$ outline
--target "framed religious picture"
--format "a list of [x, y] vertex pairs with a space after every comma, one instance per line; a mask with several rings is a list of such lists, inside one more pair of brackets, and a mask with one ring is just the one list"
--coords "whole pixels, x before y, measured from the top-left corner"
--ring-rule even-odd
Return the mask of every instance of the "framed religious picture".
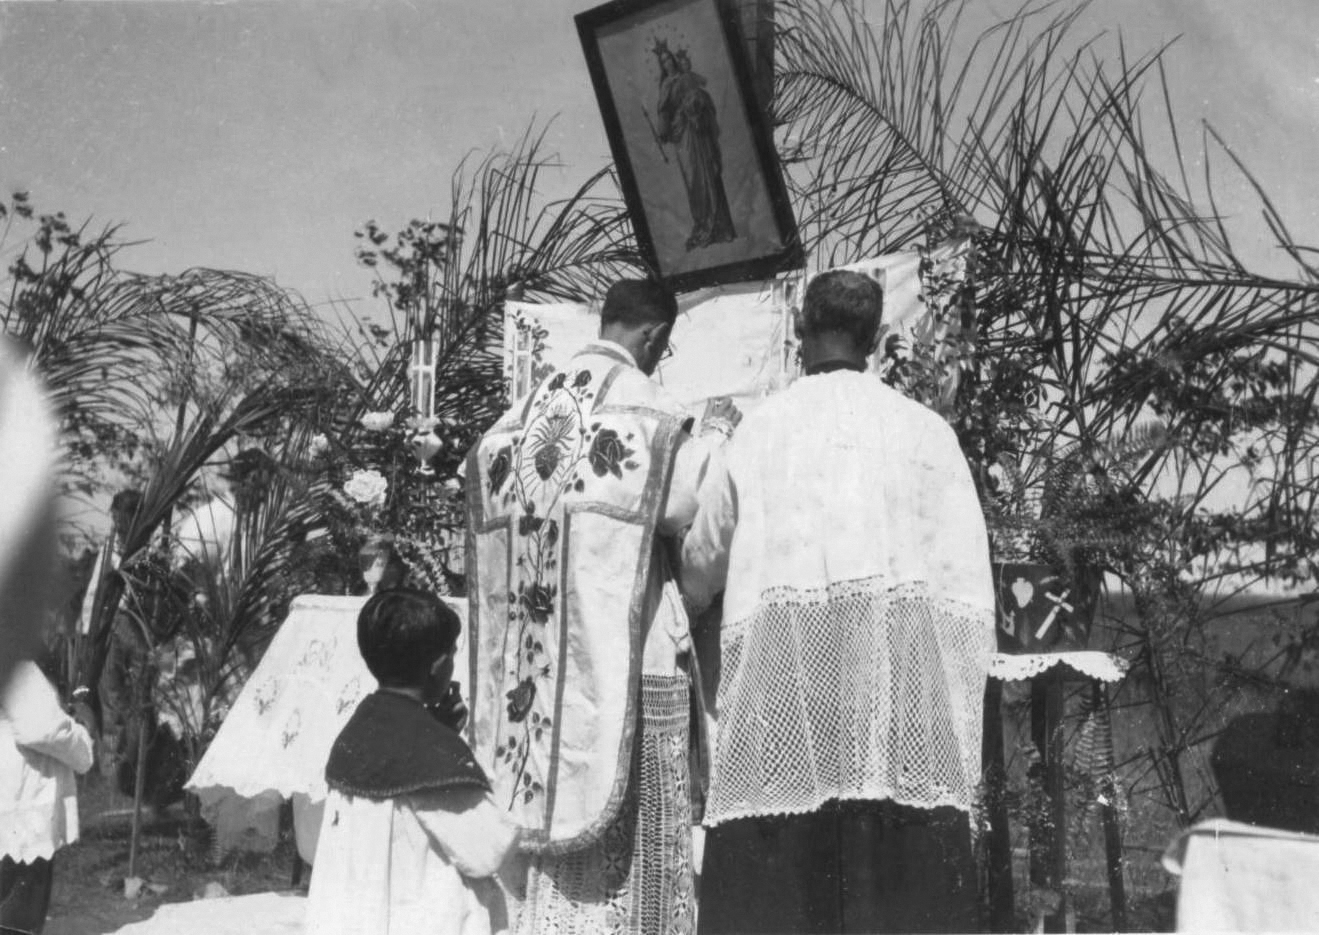
[[721, 283], [765, 278], [803, 263], [796, 227], [765, 115], [757, 99], [732, 0], [615, 0], [577, 15], [576, 22], [622, 189], [641, 253], [661, 279], [678, 292]]

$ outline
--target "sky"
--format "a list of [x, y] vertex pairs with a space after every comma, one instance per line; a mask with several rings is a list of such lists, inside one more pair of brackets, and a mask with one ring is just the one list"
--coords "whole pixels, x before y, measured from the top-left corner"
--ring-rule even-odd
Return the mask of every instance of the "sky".
[[[329, 0], [241, 0], [229, 3], [48, 0], [0, 3], [0, 191], [28, 190], [37, 209], [123, 225], [124, 237], [145, 242], [121, 255], [121, 266], [153, 274], [206, 265], [270, 275], [315, 303], [369, 297], [371, 277], [353, 261], [354, 231], [370, 218], [392, 231], [413, 218], [447, 213], [451, 174], [465, 156], [512, 143], [532, 121], [550, 122], [547, 143], [565, 165], [548, 179], [549, 195], [563, 195], [608, 160], [607, 146], [572, 18], [592, 0]], [[1319, 244], [1319, 195], [1309, 173], [1319, 147], [1319, 5], [1312, 0], [1094, 0], [1082, 17], [1077, 36], [1107, 33], [1098, 49], [1116, 55], [1119, 32], [1129, 55], [1140, 55], [1176, 38], [1167, 60], [1174, 106], [1190, 149], [1198, 150], [1200, 120], [1212, 122], [1264, 183], [1301, 242]], [[1243, 185], [1224, 184], [1221, 207], [1236, 218], [1243, 253], [1266, 272], [1287, 269], [1267, 244]], [[1016, 0], [974, 0], [965, 28], [972, 30], [1016, 9]]]

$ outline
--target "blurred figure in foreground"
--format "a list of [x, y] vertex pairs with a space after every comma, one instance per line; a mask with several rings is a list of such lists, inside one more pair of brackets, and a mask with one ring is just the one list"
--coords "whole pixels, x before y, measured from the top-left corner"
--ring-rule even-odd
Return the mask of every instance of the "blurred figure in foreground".
[[6, 684], [11, 670], [21, 660], [31, 658], [37, 651], [47, 611], [51, 606], [51, 588], [57, 568], [53, 484], [57, 469], [57, 431], [38, 383], [12, 345], [0, 338], [0, 690]]

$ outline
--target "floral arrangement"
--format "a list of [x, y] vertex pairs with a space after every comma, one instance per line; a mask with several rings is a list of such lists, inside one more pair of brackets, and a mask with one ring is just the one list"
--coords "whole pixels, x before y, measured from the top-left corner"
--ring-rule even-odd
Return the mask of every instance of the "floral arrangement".
[[464, 439], [460, 428], [447, 419], [399, 418], [391, 411], [367, 411], [336, 436], [326, 433], [313, 436], [308, 450], [312, 468], [319, 476], [318, 490], [332, 549], [341, 561], [340, 577], [356, 578], [347, 572], [365, 547], [391, 546], [417, 583], [439, 593], [451, 593], [460, 585], [462, 568], [463, 490], [458, 473]]

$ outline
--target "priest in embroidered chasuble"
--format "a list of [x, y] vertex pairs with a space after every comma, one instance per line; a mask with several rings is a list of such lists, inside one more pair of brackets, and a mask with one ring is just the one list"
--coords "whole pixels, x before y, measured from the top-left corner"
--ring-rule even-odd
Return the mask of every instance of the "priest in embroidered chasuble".
[[519, 932], [680, 932], [692, 930], [695, 912], [690, 834], [693, 779], [688, 765], [692, 716], [688, 621], [673, 570], [674, 536], [695, 515], [697, 488], [715, 449], [707, 440], [690, 438], [683, 411], [650, 375], [666, 352], [677, 309], [673, 295], [653, 283], [625, 280], [610, 287], [602, 307], [600, 337], [518, 403], [473, 448], [467, 465], [470, 692], [469, 740], [500, 804], [521, 829], [523, 846], [534, 853]]
[[878, 332], [883, 295], [875, 281], [854, 272], [817, 275], [806, 291], [797, 324], [805, 375], [748, 415], [702, 491], [700, 511], [683, 544], [682, 580], [691, 606], [702, 606], [722, 589], [721, 669], [716, 701], [717, 735], [708, 802], [699, 927], [702, 933], [975, 931], [979, 927], [969, 817], [981, 772], [982, 705], [993, 641], [994, 610], [987, 536], [976, 490], [953, 431], [940, 417], [864, 372]]

